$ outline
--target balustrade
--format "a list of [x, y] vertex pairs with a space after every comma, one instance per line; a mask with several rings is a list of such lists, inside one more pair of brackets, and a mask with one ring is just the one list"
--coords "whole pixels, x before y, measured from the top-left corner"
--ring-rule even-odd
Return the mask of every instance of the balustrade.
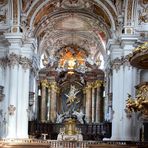
[[[102, 140], [102, 138], [110, 138], [111, 134], [111, 123], [105, 122], [107, 123], [93, 124], [77, 124], [77, 127], [80, 128], [83, 136], [84, 141], [85, 140]], [[63, 124], [47, 123], [43, 123], [35, 121], [30, 121], [29, 124], [29, 135], [31, 135], [37, 138], [41, 138], [41, 135], [44, 134], [48, 134], [47, 137], [47, 139], [57, 139], [57, 135], [59, 134], [60, 130], [60, 128], [64, 126]]]

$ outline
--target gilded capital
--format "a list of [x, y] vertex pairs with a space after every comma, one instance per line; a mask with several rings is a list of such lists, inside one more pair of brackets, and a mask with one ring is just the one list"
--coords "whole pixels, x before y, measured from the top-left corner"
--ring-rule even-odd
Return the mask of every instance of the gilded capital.
[[50, 82], [49, 87], [54, 91], [58, 93], [59, 93], [59, 87], [58, 87], [56, 82], [54, 81], [55, 82]]
[[44, 87], [48, 88], [49, 86], [49, 84], [47, 80], [45, 79], [46, 80], [42, 80], [41, 83], [42, 87]]
[[99, 87], [103, 84], [103, 81], [99, 80], [96, 80], [96, 81], [92, 83], [92, 87], [94, 88], [98, 88]]

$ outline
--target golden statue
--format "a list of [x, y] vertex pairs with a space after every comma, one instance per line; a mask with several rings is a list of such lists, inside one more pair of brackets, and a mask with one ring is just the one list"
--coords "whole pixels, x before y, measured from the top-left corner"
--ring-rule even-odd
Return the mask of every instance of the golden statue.
[[144, 83], [146, 84], [143, 84], [137, 87], [137, 93], [136, 98], [133, 99], [129, 93], [128, 95], [128, 99], [125, 101], [127, 101], [126, 106], [127, 113], [128, 112], [130, 113], [134, 111], [135, 112], [141, 112], [143, 116], [146, 116], [144, 117], [148, 118], [148, 83]]

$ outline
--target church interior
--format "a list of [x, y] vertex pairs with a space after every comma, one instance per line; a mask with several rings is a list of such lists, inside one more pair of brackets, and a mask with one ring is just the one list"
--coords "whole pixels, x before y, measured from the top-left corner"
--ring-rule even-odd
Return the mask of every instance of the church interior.
[[144, 148], [148, 147], [148, 0], [0, 0], [0, 148], [22, 148], [26, 147], [47, 148], [112, 148], [118, 148], [122, 147], [131, 148]]

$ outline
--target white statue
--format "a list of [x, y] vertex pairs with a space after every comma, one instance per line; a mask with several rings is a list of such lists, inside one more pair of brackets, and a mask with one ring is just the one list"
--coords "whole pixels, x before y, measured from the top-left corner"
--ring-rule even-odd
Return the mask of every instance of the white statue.
[[64, 118], [64, 114], [57, 114], [56, 124], [57, 123], [62, 123], [62, 122]]
[[76, 106], [73, 106], [81, 101], [75, 96], [79, 93], [79, 90], [76, 89], [74, 85], [71, 85], [70, 89], [69, 94], [64, 94], [67, 96], [67, 100], [66, 103], [68, 107], [72, 109], [72, 111], [74, 111], [74, 107]]
[[85, 116], [83, 112], [82, 113], [82, 109], [80, 112], [74, 111], [73, 114], [74, 115], [77, 117], [78, 121], [82, 124], [84, 124], [85, 120], [85, 118], [84, 120]]

